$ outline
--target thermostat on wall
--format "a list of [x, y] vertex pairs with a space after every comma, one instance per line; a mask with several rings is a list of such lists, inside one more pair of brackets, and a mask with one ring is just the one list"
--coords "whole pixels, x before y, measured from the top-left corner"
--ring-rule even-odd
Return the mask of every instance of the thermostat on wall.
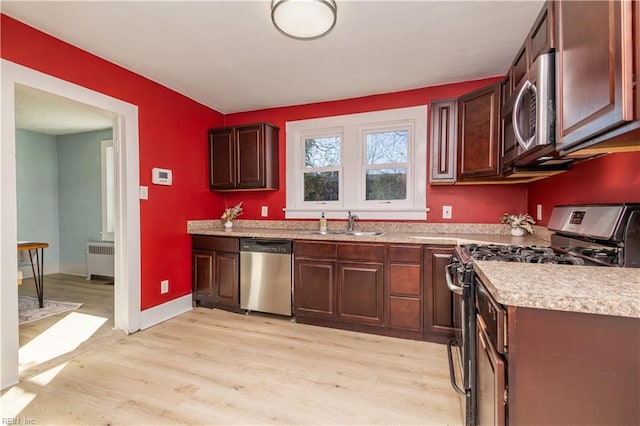
[[168, 169], [156, 168], [152, 168], [152, 183], [159, 185], [168, 185], [168, 186], [172, 185], [172, 171]]

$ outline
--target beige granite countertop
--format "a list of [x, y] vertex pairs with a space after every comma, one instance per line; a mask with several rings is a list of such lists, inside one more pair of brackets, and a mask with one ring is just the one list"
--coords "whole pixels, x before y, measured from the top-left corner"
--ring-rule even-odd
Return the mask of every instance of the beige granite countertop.
[[497, 302], [512, 306], [588, 313], [640, 318], [640, 268], [630, 268], [520, 263], [506, 262], [474, 261], [474, 268], [480, 278]]
[[[474, 268], [496, 300], [503, 305], [640, 318], [640, 268], [627, 268], [516, 263], [506, 262], [475, 261]], [[394, 222], [384, 223], [368, 222], [358, 223], [357, 229], [363, 231], [382, 231], [387, 233], [381, 236], [323, 235], [308, 233], [317, 229], [317, 221], [236, 221], [233, 230], [224, 230], [220, 220], [188, 221], [187, 232], [193, 234], [238, 237], [250, 237], [367, 242], [432, 244], [436, 245], [483, 244], [549, 245], [550, 235], [546, 228], [534, 226], [534, 234], [523, 237], [511, 237], [507, 225], [485, 224], [474, 224], [410, 223]], [[338, 221], [331, 221], [329, 229], [345, 229], [346, 225]]]
[[[369, 222], [358, 223], [357, 230], [362, 231], [381, 231], [386, 233], [380, 236], [360, 236], [328, 234], [324, 235], [309, 233], [317, 229], [317, 223], [306, 221], [236, 221], [232, 230], [225, 230], [218, 219], [211, 221], [188, 221], [187, 233], [193, 234], [238, 237], [252, 237], [315, 240], [324, 240], [357, 242], [404, 243], [450, 245], [478, 243], [485, 244], [549, 245], [545, 234], [539, 235], [530, 235], [523, 237], [513, 237], [508, 233], [508, 229], [505, 225], [483, 224], [427, 224], [392, 222], [386, 223]], [[340, 223], [330, 222], [329, 230], [345, 229], [346, 225]]]

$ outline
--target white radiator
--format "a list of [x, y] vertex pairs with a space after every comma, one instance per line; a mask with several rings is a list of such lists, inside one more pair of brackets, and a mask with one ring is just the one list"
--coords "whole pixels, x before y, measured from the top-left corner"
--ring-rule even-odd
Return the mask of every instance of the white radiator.
[[113, 242], [89, 242], [87, 245], [87, 279], [90, 279], [94, 275], [114, 277], [114, 246]]

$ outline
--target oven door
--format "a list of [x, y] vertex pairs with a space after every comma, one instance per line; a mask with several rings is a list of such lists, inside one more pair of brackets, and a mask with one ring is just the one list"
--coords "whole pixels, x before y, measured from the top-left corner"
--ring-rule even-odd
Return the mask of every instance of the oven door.
[[[454, 254], [446, 268], [446, 278], [448, 287], [453, 294], [453, 304], [454, 324], [456, 328], [456, 337], [447, 344], [451, 384], [455, 391], [464, 396], [465, 400], [465, 422], [467, 426], [475, 424], [475, 397], [473, 389], [475, 378], [475, 309], [473, 285], [475, 276], [471, 264], [464, 265]], [[453, 346], [459, 349], [457, 358], [459, 361], [455, 367], [452, 351]], [[463, 375], [461, 380], [456, 379], [456, 371]]]

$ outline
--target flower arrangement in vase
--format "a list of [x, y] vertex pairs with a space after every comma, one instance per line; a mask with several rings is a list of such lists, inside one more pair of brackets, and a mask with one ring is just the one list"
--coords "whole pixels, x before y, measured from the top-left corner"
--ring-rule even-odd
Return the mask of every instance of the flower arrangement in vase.
[[527, 233], [533, 233], [532, 225], [536, 223], [530, 215], [526, 214], [520, 214], [516, 215], [507, 213], [504, 213], [500, 220], [501, 223], [508, 224], [511, 226], [511, 236], [523, 236]]
[[241, 202], [231, 208], [226, 207], [221, 217], [221, 221], [222, 220], [226, 229], [231, 229], [233, 226], [233, 220], [234, 220], [243, 213], [242, 202]]

